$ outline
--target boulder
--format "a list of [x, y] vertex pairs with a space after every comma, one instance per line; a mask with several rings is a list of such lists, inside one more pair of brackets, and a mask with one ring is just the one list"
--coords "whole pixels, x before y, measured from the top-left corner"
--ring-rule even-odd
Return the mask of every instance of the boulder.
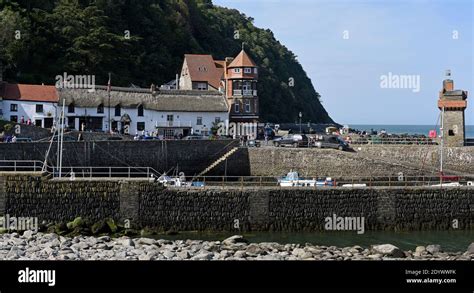
[[379, 245], [373, 245], [371, 246], [371, 250], [372, 254], [380, 254], [384, 256], [389, 256], [399, 258], [404, 258], [405, 254], [402, 250], [395, 246], [390, 244], [383, 244]]
[[420, 254], [426, 251], [426, 248], [423, 246], [417, 246], [415, 250], [415, 252]]
[[426, 252], [427, 250], [430, 254], [434, 254], [437, 253], [442, 252], [441, 246], [439, 245], [435, 244], [433, 245], [428, 245], [426, 248]]
[[243, 236], [239, 235], [234, 235], [222, 241], [222, 244], [225, 245], [230, 245], [238, 243], [248, 243], [248, 239], [247, 241]]
[[466, 252], [469, 254], [474, 254], [474, 242], [472, 243], [468, 246], [468, 248]]
[[36, 234], [35, 232], [30, 230], [26, 230], [25, 232], [24, 230], [23, 237], [27, 239], [27, 240], [31, 240], [33, 238], [34, 234]]

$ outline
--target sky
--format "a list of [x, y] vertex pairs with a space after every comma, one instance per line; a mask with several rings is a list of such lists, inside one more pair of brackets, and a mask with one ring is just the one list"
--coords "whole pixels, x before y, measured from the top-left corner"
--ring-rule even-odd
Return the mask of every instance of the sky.
[[[235, 9], [255, 19], [254, 23], [257, 27], [272, 30], [276, 38], [296, 55], [317, 91], [321, 94], [323, 105], [333, 119], [340, 124], [375, 124], [436, 125], [439, 115], [437, 104], [438, 94], [441, 89], [446, 70], [450, 69], [455, 89], [467, 90], [470, 95], [466, 112], [466, 124], [474, 125], [474, 0], [266, 0], [213, 0], [213, 4]], [[397, 85], [397, 79], [406, 81]]]

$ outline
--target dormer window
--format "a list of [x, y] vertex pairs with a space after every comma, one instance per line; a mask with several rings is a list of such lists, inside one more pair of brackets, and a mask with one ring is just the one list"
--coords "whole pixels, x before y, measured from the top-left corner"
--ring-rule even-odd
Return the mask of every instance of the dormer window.
[[200, 66], [199, 68], [198, 66], [198, 71], [203, 72], [207, 72], [208, 71], [206, 67], [204, 66]]
[[234, 73], [240, 73], [240, 68], [234, 68]]
[[253, 73], [252, 72], [252, 68], [245, 68], [244, 71], [244, 73], [249, 74]]

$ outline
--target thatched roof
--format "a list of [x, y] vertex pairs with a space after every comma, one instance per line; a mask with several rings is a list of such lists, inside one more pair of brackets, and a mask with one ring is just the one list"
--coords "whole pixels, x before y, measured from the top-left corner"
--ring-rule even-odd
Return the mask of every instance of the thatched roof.
[[[150, 89], [136, 88], [126, 88], [112, 87], [110, 94], [110, 106], [114, 107], [119, 104], [124, 108], [135, 108], [142, 104], [145, 109], [160, 111], [189, 112], [228, 112], [228, 106], [225, 96], [221, 93], [216, 91], [178, 90], [156, 90], [154, 95]], [[84, 89], [58, 89], [60, 106], [64, 98], [67, 106], [72, 103], [77, 107], [97, 107], [102, 104], [107, 107], [109, 103], [107, 88], [103, 86], [96, 86], [95, 91]]]

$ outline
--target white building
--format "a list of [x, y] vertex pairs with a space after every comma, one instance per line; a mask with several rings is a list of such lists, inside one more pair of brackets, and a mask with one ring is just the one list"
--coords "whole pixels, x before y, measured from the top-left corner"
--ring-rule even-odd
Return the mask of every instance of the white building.
[[55, 86], [35, 85], [2, 83], [0, 86], [0, 106], [2, 119], [17, 122], [27, 123], [28, 119], [32, 124], [42, 127], [49, 128], [53, 126], [53, 123], [57, 114], [57, 107], [58, 95]]
[[229, 116], [227, 102], [224, 94], [214, 91], [180, 91], [174, 90], [156, 91], [149, 89], [111, 87], [110, 95], [105, 86], [96, 86], [94, 91], [83, 89], [57, 89], [53, 86], [4, 84], [0, 89], [0, 97], [4, 98], [0, 103], [3, 110], [3, 116], [5, 120], [24, 122], [30, 121], [41, 127], [50, 128], [61, 112], [61, 108], [64, 100], [66, 121], [68, 128], [85, 131], [109, 131], [110, 128], [121, 133], [134, 135], [142, 132], [155, 133], [168, 137], [196, 134], [209, 135], [214, 123], [227, 120]]

